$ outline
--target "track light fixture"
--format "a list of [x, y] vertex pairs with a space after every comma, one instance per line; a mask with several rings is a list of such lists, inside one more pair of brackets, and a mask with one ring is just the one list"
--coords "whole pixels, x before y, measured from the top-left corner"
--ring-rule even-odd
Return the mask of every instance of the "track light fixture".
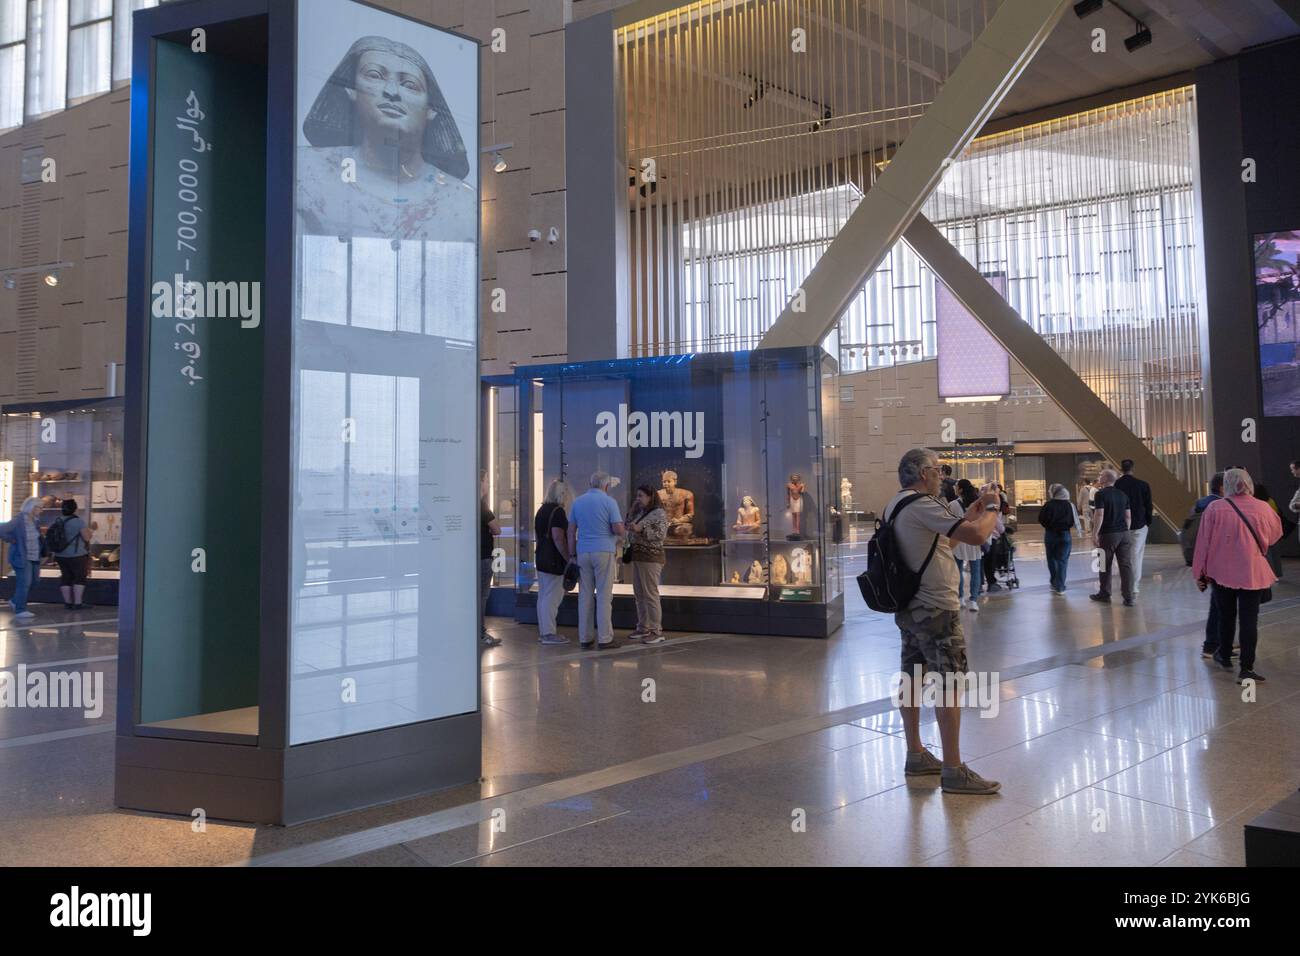
[[504, 151], [513, 148], [513, 142], [488, 145], [480, 149], [480, 154], [488, 157], [491, 161], [495, 172], [501, 174], [508, 170], [509, 165], [504, 156]]
[[1103, 0], [1080, 0], [1080, 2], [1075, 3], [1073, 9], [1077, 18], [1082, 19], [1100, 10], [1103, 5]]
[[1151, 43], [1153, 38], [1150, 29], [1144, 24], [1139, 21], [1135, 21], [1136, 30], [1133, 35], [1125, 39], [1124, 43], [1127, 50], [1131, 53]]

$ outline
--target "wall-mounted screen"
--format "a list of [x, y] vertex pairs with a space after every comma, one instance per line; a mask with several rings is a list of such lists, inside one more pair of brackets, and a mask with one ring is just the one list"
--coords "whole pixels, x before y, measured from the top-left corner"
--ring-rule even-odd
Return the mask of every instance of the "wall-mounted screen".
[[476, 711], [477, 707], [477, 600], [479, 560], [477, 288], [478, 284], [478, 48], [476, 42], [349, 0], [314, 0], [300, 4], [297, 84], [294, 471], [290, 743], [298, 744]]
[[1269, 416], [1300, 416], [1300, 330], [1298, 310], [1300, 303], [1300, 231], [1260, 233], [1254, 237], [1254, 255], [1256, 318], [1260, 350], [1264, 415]]
[[[1009, 354], [946, 285], [935, 278], [935, 303], [937, 334], [937, 364], [939, 395], [940, 400], [957, 401], [990, 400], [1005, 397], [1011, 391]], [[1004, 272], [984, 276], [1005, 299], [1007, 283]]]

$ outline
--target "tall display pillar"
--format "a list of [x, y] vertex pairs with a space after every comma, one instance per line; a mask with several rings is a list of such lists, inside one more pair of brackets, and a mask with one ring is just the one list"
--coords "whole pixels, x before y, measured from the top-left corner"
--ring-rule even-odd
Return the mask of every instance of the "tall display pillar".
[[127, 413], [115, 801], [124, 808], [287, 825], [478, 779], [481, 754], [477, 622], [478, 558], [478, 42], [350, 0], [198, 0], [137, 12], [134, 19]]

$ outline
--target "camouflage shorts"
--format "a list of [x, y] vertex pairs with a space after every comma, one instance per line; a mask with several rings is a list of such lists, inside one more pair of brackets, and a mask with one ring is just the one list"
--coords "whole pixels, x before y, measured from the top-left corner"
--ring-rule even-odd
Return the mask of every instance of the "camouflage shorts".
[[922, 664], [925, 670], [942, 674], [967, 672], [966, 644], [958, 611], [942, 610], [921, 605], [914, 605], [896, 614], [895, 619], [901, 635], [901, 664], [904, 672], [910, 672], [915, 664]]

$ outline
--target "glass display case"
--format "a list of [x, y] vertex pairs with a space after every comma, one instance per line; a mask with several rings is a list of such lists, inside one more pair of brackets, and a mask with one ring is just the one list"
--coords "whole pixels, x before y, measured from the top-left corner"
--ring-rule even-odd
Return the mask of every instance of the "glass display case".
[[[24, 500], [40, 498], [39, 522], [43, 531], [60, 516], [63, 500], [76, 500], [79, 513], [92, 528], [90, 573], [85, 600], [90, 605], [118, 605], [123, 504], [123, 402], [122, 398], [6, 406], [0, 416], [0, 516], [1, 522], [18, 513]], [[59, 571], [51, 556], [42, 565], [40, 583], [30, 592], [33, 603], [63, 603], [58, 591]], [[14, 583], [5, 555], [5, 579], [0, 595], [11, 597]]]
[[[670, 524], [661, 592], [666, 629], [827, 636], [843, 620], [838, 397], [838, 366], [821, 348], [796, 348], [525, 367], [517, 370], [512, 415], [516, 423], [520, 519], [516, 523], [516, 617], [535, 621], [536, 579], [532, 521], [553, 478], [562, 477], [581, 495], [594, 471], [605, 471], [618, 481], [610, 491], [624, 515], [638, 486], [649, 486], [666, 512]], [[628, 569], [621, 565], [614, 605], [616, 627], [631, 627], [636, 620]], [[573, 622], [577, 600], [569, 594], [561, 608], [561, 623]]]

